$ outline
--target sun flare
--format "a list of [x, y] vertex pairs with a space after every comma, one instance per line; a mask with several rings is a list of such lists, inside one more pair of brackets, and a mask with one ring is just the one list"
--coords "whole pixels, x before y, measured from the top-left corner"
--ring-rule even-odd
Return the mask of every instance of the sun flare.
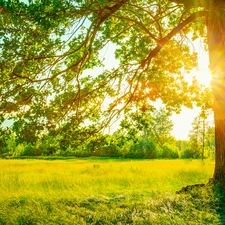
[[212, 78], [212, 77], [211, 73], [209, 69], [200, 69], [196, 71], [195, 74], [195, 75], [197, 79], [202, 85], [206, 86], [210, 86]]
[[198, 69], [192, 70], [190, 74], [186, 74], [185, 76], [185, 80], [190, 83], [192, 82], [194, 77], [196, 78], [199, 83], [206, 87], [209, 87], [211, 84], [212, 76], [210, 70], [207, 68], [200, 68]]

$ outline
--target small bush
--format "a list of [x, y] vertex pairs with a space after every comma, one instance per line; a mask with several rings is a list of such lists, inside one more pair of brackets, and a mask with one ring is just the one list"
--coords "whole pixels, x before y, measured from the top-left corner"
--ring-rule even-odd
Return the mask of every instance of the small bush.
[[168, 158], [172, 159], [179, 158], [178, 151], [177, 147], [172, 145], [166, 144], [164, 144], [162, 148], [160, 154], [162, 159], [163, 158]]
[[185, 149], [180, 152], [180, 158], [185, 159], [190, 158], [194, 158], [196, 153], [195, 150], [188, 148], [189, 149]]
[[24, 151], [22, 155], [25, 156], [41, 156], [42, 154], [43, 153], [39, 150], [41, 149], [36, 148], [36, 146], [35, 146], [30, 143], [29, 143], [25, 145]]
[[155, 144], [153, 141], [148, 141], [140, 139], [137, 143], [133, 143], [130, 147], [129, 151], [126, 155], [126, 158], [140, 158], [138, 159], [144, 158], [148, 158], [150, 159], [157, 158], [157, 152]]
[[145, 144], [145, 158], [150, 159], [156, 159], [158, 156], [158, 154], [155, 143], [154, 142], [150, 140], [151, 141], [146, 141]]
[[21, 142], [20, 144], [18, 144], [13, 153], [13, 156], [19, 156], [23, 155], [25, 147], [24, 146]]

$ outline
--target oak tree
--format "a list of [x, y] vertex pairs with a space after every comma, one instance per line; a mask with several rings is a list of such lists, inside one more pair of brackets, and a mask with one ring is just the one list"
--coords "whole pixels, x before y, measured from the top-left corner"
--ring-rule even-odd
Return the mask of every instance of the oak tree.
[[[144, 110], [150, 107], [152, 101], [160, 98], [169, 110], [179, 111], [182, 104], [191, 107], [193, 101], [198, 99], [198, 89], [195, 84], [189, 85], [182, 75], [184, 71], [188, 73], [197, 65], [197, 55], [185, 41], [190, 33], [193, 40], [201, 36], [205, 41], [210, 56], [210, 68], [213, 75], [212, 87], [214, 100], [213, 106], [215, 121], [216, 161], [214, 179], [224, 183], [225, 171], [225, 100], [225, 65], [224, 61], [225, 51], [224, 45], [225, 17], [224, 11], [225, 5], [223, 0], [201, 0], [197, 1], [177, 0], [75, 0], [23, 0], [0, 0], [0, 71], [1, 81], [0, 88], [1, 102], [0, 106], [2, 122], [6, 117], [27, 117], [28, 122], [32, 116], [36, 118], [44, 129], [48, 129], [48, 125], [57, 126], [73, 121], [75, 127], [81, 127], [87, 125], [96, 126], [95, 132], [108, 125], [111, 118], [120, 113], [126, 108], [135, 105]], [[105, 58], [104, 53], [112, 44], [115, 49], [115, 56], [119, 61], [119, 65], [110, 70], [104, 67]], [[110, 104], [105, 108], [105, 99], [110, 99]], [[93, 72], [92, 68], [98, 68], [98, 72]]]

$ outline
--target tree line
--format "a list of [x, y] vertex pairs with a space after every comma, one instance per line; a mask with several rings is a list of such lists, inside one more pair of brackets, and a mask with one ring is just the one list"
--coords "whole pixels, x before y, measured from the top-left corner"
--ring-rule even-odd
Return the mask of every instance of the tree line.
[[126, 111], [122, 120], [121, 120], [117, 130], [111, 134], [100, 132], [96, 136], [91, 136], [85, 140], [80, 136], [84, 135], [84, 131], [79, 133], [70, 126], [70, 130], [63, 129], [60, 127], [52, 129], [50, 132], [37, 135], [36, 129], [32, 129], [32, 121], [29, 128], [29, 124], [14, 122], [11, 127], [1, 129], [0, 140], [0, 156], [3, 158], [8, 158], [22, 156], [63, 156], [86, 157], [93, 156], [118, 158], [151, 159], [158, 159], [165, 158], [169, 159], [184, 158], [213, 158], [215, 145], [213, 127], [208, 124], [208, 120], [200, 114], [199, 116], [195, 118], [192, 125], [192, 129], [189, 134], [189, 140], [177, 140], [170, 134], [173, 128], [173, 124], [170, 117], [171, 113], [163, 107], [158, 110], [154, 109], [145, 111], [139, 110], [134, 110]]

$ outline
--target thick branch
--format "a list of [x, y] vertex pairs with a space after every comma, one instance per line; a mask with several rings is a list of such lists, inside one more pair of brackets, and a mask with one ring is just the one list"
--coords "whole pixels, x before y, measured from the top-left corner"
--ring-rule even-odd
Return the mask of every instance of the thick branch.
[[147, 69], [150, 63], [152, 58], [156, 56], [158, 53], [171, 39], [173, 37], [179, 32], [187, 25], [195, 20], [196, 18], [205, 16], [205, 11], [199, 11], [201, 12], [196, 12], [192, 14], [186, 19], [175, 27], [174, 29], [158, 42], [158, 45], [151, 51], [150, 52], [146, 59], [143, 60], [141, 64], [143, 68], [145, 66], [147, 62]]

